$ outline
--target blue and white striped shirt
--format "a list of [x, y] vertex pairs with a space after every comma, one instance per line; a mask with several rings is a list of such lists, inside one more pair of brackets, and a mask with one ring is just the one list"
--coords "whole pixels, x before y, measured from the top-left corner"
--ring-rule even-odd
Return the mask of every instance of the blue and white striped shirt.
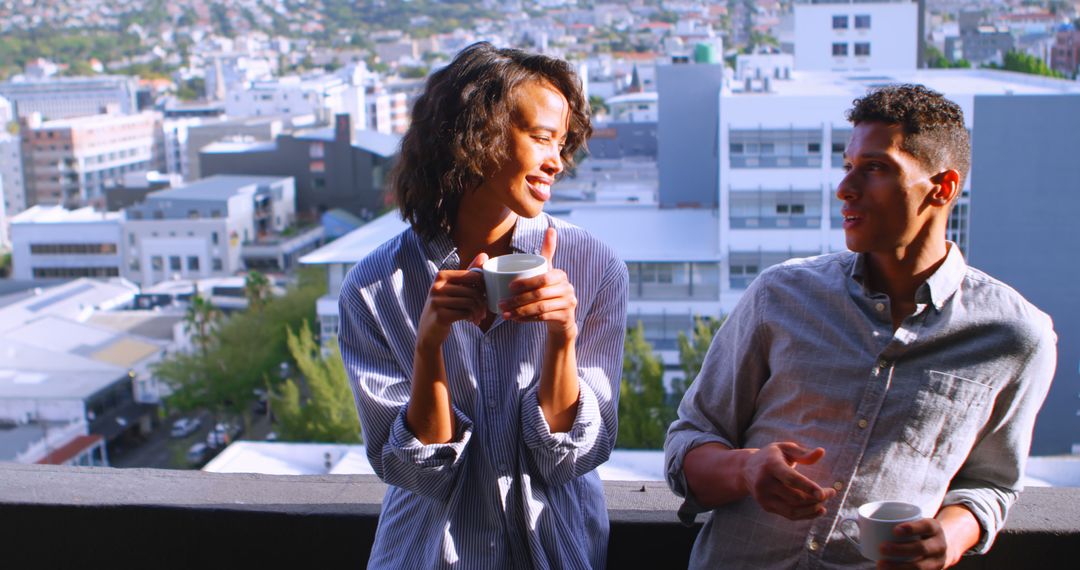
[[606, 461], [615, 443], [628, 285], [627, 267], [610, 249], [579, 228], [544, 214], [533, 219], [519, 218], [510, 244], [515, 252], [539, 253], [546, 227], [558, 229], [558, 245], [552, 265], [565, 271], [577, 294], [579, 397], [576, 421], [568, 433], [551, 433], [536, 398], [547, 328], [543, 323], [514, 323], [497, 318], [486, 332], [468, 321], [457, 321], [442, 348], [458, 430], [451, 443], [423, 445], [405, 425], [418, 322], [436, 272], [462, 266], [455, 247], [446, 234], [425, 243], [411, 228], [380, 247], [350, 270], [340, 294], [340, 345], [361, 421], [368, 457], [377, 475], [390, 486], [384, 499], [369, 568], [603, 568], [605, 563], [609, 527], [603, 491], [595, 468]]

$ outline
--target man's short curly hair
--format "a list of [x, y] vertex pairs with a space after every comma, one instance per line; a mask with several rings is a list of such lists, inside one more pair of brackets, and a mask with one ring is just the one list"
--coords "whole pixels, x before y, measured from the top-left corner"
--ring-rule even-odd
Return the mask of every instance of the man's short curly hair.
[[413, 108], [412, 121], [402, 140], [400, 156], [390, 176], [390, 184], [402, 215], [419, 235], [429, 240], [441, 232], [452, 233], [462, 195], [481, 186], [485, 176], [507, 158], [510, 150], [510, 125], [516, 110], [516, 89], [525, 83], [538, 82], [550, 85], [565, 97], [569, 105], [569, 122], [561, 159], [567, 171], [574, 166], [574, 153], [584, 147], [592, 129], [580, 80], [570, 64], [560, 59], [515, 49], [498, 49], [485, 41], [464, 48], [450, 64], [431, 75]]
[[918, 84], [902, 84], [883, 87], [869, 92], [865, 97], [854, 99], [852, 108], [847, 113], [848, 120], [855, 125], [867, 122], [877, 122], [901, 126], [904, 136], [901, 148], [916, 158], [921, 164], [933, 173], [952, 168], [960, 173], [960, 187], [966, 178], [971, 164], [970, 134], [964, 125], [963, 112], [959, 106], [939, 93]]

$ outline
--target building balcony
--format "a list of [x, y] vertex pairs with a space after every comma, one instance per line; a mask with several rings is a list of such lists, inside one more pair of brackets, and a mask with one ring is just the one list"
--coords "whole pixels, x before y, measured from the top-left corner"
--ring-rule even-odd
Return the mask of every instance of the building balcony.
[[[7, 549], [3, 558], [6, 567], [77, 567], [96, 559], [118, 568], [150, 565], [163, 568], [270, 567], [363, 567], [371, 549], [385, 485], [370, 475], [279, 476], [137, 469], [0, 464], [0, 536], [16, 548]], [[605, 491], [611, 524], [608, 568], [686, 568], [693, 540], [700, 526], [686, 528], [676, 521], [677, 498], [660, 482], [605, 482]], [[1031, 488], [1022, 494], [993, 550], [986, 556], [965, 559], [957, 569], [1073, 568], [1080, 545], [1080, 488]]]

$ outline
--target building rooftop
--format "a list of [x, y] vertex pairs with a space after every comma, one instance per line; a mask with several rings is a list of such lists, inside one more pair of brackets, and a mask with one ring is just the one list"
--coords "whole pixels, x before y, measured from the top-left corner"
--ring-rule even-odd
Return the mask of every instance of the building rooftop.
[[276, 142], [272, 141], [250, 141], [246, 142], [218, 141], [205, 146], [199, 151], [200, 153], [213, 154], [245, 153], [250, 152], [267, 152], [275, 150], [277, 146]]
[[[1080, 82], [1045, 77], [1013, 72], [982, 69], [920, 69], [895, 71], [875, 70], [871, 72], [835, 72], [793, 71], [790, 80], [770, 80], [770, 91], [766, 93], [737, 91], [726, 93], [735, 96], [835, 96], [856, 97], [864, 95], [868, 89], [888, 84], [905, 83], [916, 83], [953, 96], [962, 94], [979, 95], [1042, 95], [1080, 93]], [[735, 81], [731, 87], [740, 88], [739, 82]]]
[[76, 223], [109, 222], [120, 220], [123, 215], [119, 212], [112, 212], [96, 211], [91, 207], [85, 207], [73, 210], [69, 210], [59, 205], [42, 205], [38, 204], [28, 209], [11, 218], [11, 224], [28, 223], [38, 224], [47, 223]]
[[399, 212], [395, 210], [385, 214], [328, 244], [300, 258], [301, 264], [329, 264], [342, 263], [351, 264], [357, 262], [368, 253], [383, 243], [391, 239], [409, 227], [407, 222], [402, 220]]
[[31, 127], [36, 130], [79, 128], [84, 129], [100, 126], [112, 126], [123, 122], [134, 123], [144, 121], [153, 116], [152, 111], [133, 114], [122, 114], [110, 113], [63, 118], [43, 121], [38, 125]]
[[718, 236], [720, 219], [716, 211], [709, 209], [660, 209], [653, 207], [611, 205], [576, 208], [565, 211], [556, 211], [554, 207], [549, 208], [553, 215], [585, 229], [613, 249], [621, 259], [629, 261], [657, 261], [716, 262], [722, 257]]
[[243, 189], [253, 186], [275, 184], [291, 177], [230, 175], [216, 175], [196, 181], [184, 186], [156, 191], [147, 195], [147, 199], [162, 200], [224, 200], [241, 193]]
[[80, 278], [57, 286], [32, 290], [33, 294], [18, 299], [0, 308], [0, 336], [9, 331], [23, 326], [27, 323], [45, 316], [55, 316], [75, 321], [84, 321], [97, 310], [106, 310], [125, 306], [131, 303], [138, 292], [138, 287], [123, 279], [118, 278], [103, 280]]

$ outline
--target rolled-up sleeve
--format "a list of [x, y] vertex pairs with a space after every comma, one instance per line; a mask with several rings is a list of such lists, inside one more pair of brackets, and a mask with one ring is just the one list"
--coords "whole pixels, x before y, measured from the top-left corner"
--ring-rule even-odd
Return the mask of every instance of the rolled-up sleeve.
[[1027, 360], [1020, 369], [1017, 378], [1003, 389], [996, 399], [991, 417], [964, 464], [951, 482], [941, 506], [963, 505], [972, 513], [981, 526], [980, 541], [966, 554], [983, 554], [989, 551], [997, 534], [1004, 525], [1009, 510], [1021, 492], [1024, 467], [1030, 448], [1035, 420], [1049, 389], [1057, 363], [1056, 336], [1047, 317], [1045, 323], [1041, 322]]
[[691, 524], [697, 514], [709, 510], [699, 503], [687, 484], [683, 467], [686, 454], [693, 449], [708, 443], [719, 443], [733, 449], [742, 445], [742, 435], [752, 419], [755, 399], [761, 385], [769, 375], [761, 323], [761, 298], [764, 288], [762, 284], [768, 276], [762, 274], [751, 286], [714, 337], [698, 375], [685, 394], [678, 410], [678, 417], [669, 428], [664, 446], [666, 479], [673, 493], [685, 499], [678, 512], [681, 521]]
[[625, 264], [617, 258], [611, 258], [605, 270], [604, 279], [582, 322], [576, 345], [579, 393], [576, 418], [570, 430], [564, 433], [552, 433], [539, 405], [538, 383], [530, 388], [522, 398], [520, 410], [525, 447], [537, 469], [534, 473], [552, 485], [561, 485], [596, 468], [608, 459], [616, 441], [619, 386], [621, 375], [628, 289], [628, 272]]
[[473, 422], [455, 407], [456, 429], [452, 442], [444, 444], [422, 444], [405, 424], [406, 407], [411, 391], [411, 379], [395, 358], [383, 331], [379, 328], [352, 279], [347, 279], [342, 288], [339, 304], [340, 323], [339, 342], [343, 361], [348, 374], [362, 428], [368, 458], [377, 475], [386, 483], [432, 498], [445, 500], [450, 494], [458, 467], [461, 463], [473, 431]]

